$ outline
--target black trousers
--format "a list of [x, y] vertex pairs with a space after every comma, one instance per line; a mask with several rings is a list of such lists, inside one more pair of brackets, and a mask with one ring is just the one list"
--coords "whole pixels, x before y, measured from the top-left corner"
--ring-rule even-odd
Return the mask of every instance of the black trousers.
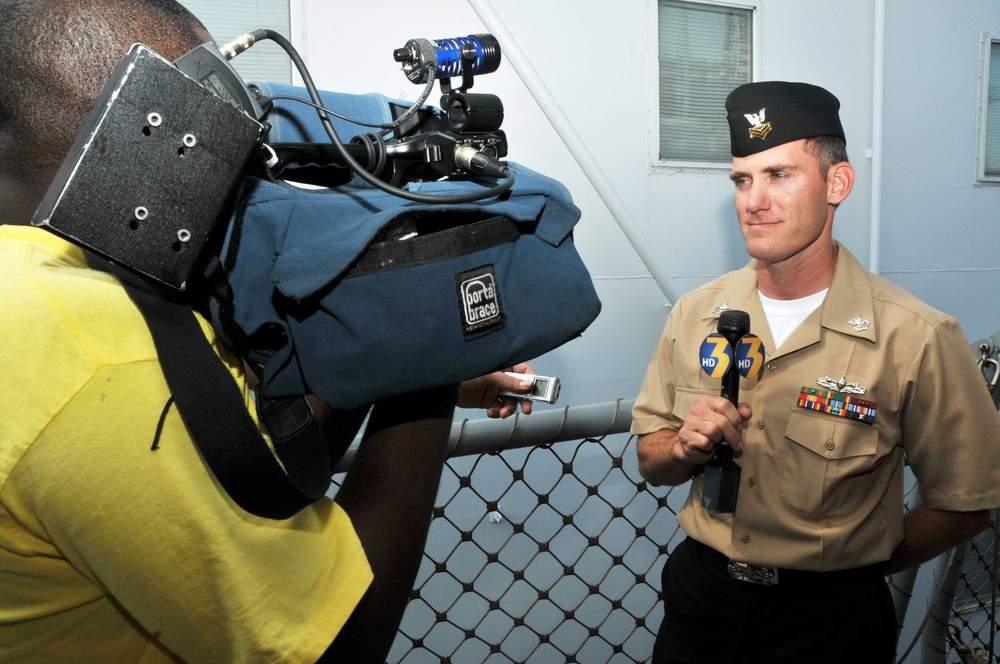
[[798, 664], [891, 664], [894, 658], [897, 629], [895, 611], [887, 583], [875, 569], [854, 573], [789, 573], [774, 586], [764, 586], [730, 578], [725, 556], [689, 538], [677, 547], [663, 566], [662, 580], [665, 614], [656, 639], [652, 663], [657, 664]]

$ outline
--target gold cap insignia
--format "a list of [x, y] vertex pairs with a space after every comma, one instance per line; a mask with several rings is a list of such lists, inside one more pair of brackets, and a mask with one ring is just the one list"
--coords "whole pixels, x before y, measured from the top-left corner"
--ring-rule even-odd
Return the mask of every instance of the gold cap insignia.
[[757, 114], [745, 114], [744, 116], [752, 125], [749, 129], [749, 134], [751, 139], [756, 138], [765, 139], [772, 129], [771, 122], [765, 122], [765, 113], [766, 109], [762, 108]]

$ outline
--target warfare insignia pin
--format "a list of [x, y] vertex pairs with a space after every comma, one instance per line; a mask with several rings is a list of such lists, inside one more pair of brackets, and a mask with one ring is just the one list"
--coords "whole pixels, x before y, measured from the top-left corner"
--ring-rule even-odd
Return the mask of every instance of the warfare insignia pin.
[[765, 139], [772, 129], [771, 122], [765, 122], [765, 113], [766, 109], [762, 108], [757, 114], [745, 114], [746, 119], [753, 125], [749, 129], [749, 134], [751, 139], [756, 138]]
[[835, 380], [829, 377], [821, 377], [816, 380], [820, 386], [846, 394], [865, 394], [867, 390], [856, 383], [848, 383], [845, 377]]
[[863, 320], [859, 315], [847, 323], [854, 326], [855, 330], [860, 332], [868, 329], [871, 323], [867, 320]]
[[727, 302], [716, 306], [712, 311], [713, 314], [719, 314], [724, 311], [731, 309]]

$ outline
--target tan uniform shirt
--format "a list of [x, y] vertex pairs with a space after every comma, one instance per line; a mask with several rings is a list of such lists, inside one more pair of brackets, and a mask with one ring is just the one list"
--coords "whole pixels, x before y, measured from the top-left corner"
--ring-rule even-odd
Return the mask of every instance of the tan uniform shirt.
[[[721, 382], [702, 371], [698, 351], [707, 334], [716, 332], [721, 309], [745, 310], [751, 317], [751, 332], [760, 337], [766, 350], [764, 368], [755, 380], [741, 379], [739, 399], [751, 405], [754, 414], [744, 433], [745, 448], [736, 458], [743, 470], [735, 514], [713, 514], [701, 507], [702, 477], [696, 477], [678, 520], [689, 535], [736, 560], [768, 566], [823, 571], [858, 567], [887, 560], [903, 536], [904, 456], [914, 472], [924, 504], [933, 509], [966, 511], [1000, 506], [1000, 420], [959, 324], [895, 285], [869, 273], [840, 245], [833, 281], [823, 304], [775, 351], [758, 294], [755, 261], [683, 297], [674, 307], [650, 364], [633, 411], [633, 434], [680, 428], [698, 394], [719, 394]], [[863, 387], [862, 399], [876, 403], [874, 423], [869, 424], [798, 406], [802, 387], [824, 390], [822, 378]]]

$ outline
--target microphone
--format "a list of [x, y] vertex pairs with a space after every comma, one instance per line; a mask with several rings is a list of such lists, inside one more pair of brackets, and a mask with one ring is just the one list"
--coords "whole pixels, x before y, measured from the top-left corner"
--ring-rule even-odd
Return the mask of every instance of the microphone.
[[435, 70], [435, 79], [449, 78], [462, 74], [462, 63], [464, 58], [471, 66], [471, 74], [487, 74], [497, 71], [501, 61], [501, 50], [498, 40], [491, 34], [477, 34], [461, 37], [434, 40], [420, 39], [411, 39], [401, 48], [394, 50], [393, 56], [395, 61], [400, 62], [407, 79], [416, 84], [425, 84], [428, 80], [427, 68], [432, 66]]
[[[716, 334], [709, 335], [702, 344], [701, 357], [703, 369], [712, 376], [722, 378], [721, 395], [729, 400], [734, 406], [738, 405], [739, 391], [739, 381], [745, 367], [748, 373], [762, 364], [762, 351], [750, 357], [742, 357], [737, 361], [741, 344], [750, 331], [750, 318], [747, 312], [736, 310], [726, 310], [719, 317]], [[735, 511], [741, 477], [741, 467], [733, 461], [733, 450], [724, 440], [716, 446], [715, 456], [705, 465], [702, 506], [713, 513], [731, 513]], [[759, 348], [759, 340], [751, 344], [756, 352]]]
[[[727, 342], [734, 357], [740, 340], [750, 332], [750, 318], [747, 312], [736, 310], [728, 310], [721, 313], [717, 326], [718, 333], [722, 335]], [[729, 400], [734, 406], [738, 405], [740, 373], [730, 366], [722, 381], [721, 395]]]

